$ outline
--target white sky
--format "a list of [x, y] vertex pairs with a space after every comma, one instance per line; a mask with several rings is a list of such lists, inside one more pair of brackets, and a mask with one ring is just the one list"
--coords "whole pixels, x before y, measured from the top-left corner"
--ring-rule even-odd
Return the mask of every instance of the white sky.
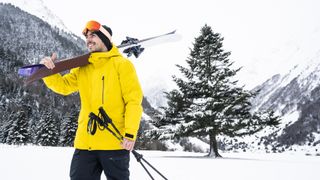
[[288, 60], [291, 55], [300, 43], [309, 43], [305, 40], [310, 38], [310, 34], [320, 31], [320, 1], [316, 0], [208, 0], [187, 1], [161, 0], [156, 1], [146, 0], [119, 0], [115, 1], [101, 0], [92, 0], [88, 1], [78, 0], [67, 0], [62, 3], [55, 0], [42, 0], [53, 12], [62, 19], [65, 24], [71, 31], [80, 36], [84, 25], [89, 20], [96, 20], [111, 27], [114, 33], [114, 41], [117, 45], [127, 36], [132, 36], [140, 39], [177, 29], [178, 33], [184, 38], [179, 42], [161, 45], [147, 49], [138, 60], [133, 60], [137, 65], [139, 76], [146, 76], [150, 79], [142, 78], [142, 84], [156, 80], [160, 82], [167, 81], [177, 70], [173, 64], [184, 63], [194, 40], [199, 34], [201, 27], [206, 23], [211, 26], [214, 32], [218, 32], [225, 38], [224, 45], [225, 49], [232, 52], [231, 59], [237, 67], [244, 66], [239, 75], [241, 82], [245, 83], [247, 88], [251, 88], [277, 73], [286, 71], [300, 61], [296, 59]]

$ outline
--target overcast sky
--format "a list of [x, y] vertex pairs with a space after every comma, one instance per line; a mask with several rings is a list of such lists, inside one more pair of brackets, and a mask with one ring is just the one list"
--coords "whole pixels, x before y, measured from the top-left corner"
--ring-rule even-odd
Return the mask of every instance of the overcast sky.
[[164, 79], [171, 77], [176, 70], [173, 64], [183, 63], [188, 55], [194, 38], [198, 36], [201, 28], [206, 23], [212, 27], [213, 31], [219, 33], [225, 38], [224, 45], [225, 50], [232, 53], [230, 58], [238, 67], [243, 66], [238, 78], [250, 88], [268, 78], [275, 73], [288, 70], [299, 60], [287, 60], [294, 50], [301, 43], [307, 43], [305, 39], [310, 39], [310, 35], [319, 32], [320, 14], [320, 2], [316, 0], [198, 0], [187, 1], [161, 0], [156, 1], [148, 0], [92, 0], [88, 1], [78, 0], [66, 0], [62, 2], [53, 0], [43, 0], [49, 9], [62, 19], [66, 26], [75, 34], [80, 35], [84, 25], [89, 20], [96, 20], [111, 27], [114, 33], [114, 42], [118, 45], [125, 36], [132, 36], [140, 39], [177, 29], [178, 33], [183, 37], [181, 41], [157, 46], [146, 49], [142, 56], [137, 60], [133, 60], [137, 65], [138, 71], [151, 79], [157, 79], [161, 73]]

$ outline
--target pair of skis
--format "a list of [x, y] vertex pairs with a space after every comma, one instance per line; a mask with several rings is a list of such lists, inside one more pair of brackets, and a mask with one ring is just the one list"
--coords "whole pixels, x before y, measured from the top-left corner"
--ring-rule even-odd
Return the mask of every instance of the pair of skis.
[[[18, 71], [19, 75], [27, 77], [25, 81], [26, 85], [27, 85], [37, 80], [41, 79], [50, 75], [65, 71], [74, 68], [84, 66], [89, 64], [88, 60], [90, 53], [67, 59], [60, 60], [55, 63], [55, 68], [51, 69], [46, 68], [43, 64], [37, 64], [21, 67]], [[139, 40], [135, 38], [127, 37], [121, 44], [117, 46], [120, 49], [124, 49], [123, 51], [129, 58], [133, 54], [137, 59], [144, 50], [143, 46], [147, 42], [153, 40], [174, 40], [178, 37], [175, 30], [170, 32], [156, 36], [150, 37], [145, 39]]]

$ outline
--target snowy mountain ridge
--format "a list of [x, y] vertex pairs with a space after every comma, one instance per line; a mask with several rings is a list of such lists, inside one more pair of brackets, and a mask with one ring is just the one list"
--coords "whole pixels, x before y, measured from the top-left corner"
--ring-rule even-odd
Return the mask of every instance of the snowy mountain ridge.
[[9, 3], [20, 8], [21, 9], [31, 14], [36, 16], [49, 24], [53, 27], [56, 27], [66, 32], [67, 33], [71, 33], [71, 32], [64, 24], [62, 20], [51, 12], [43, 2], [42, 0], [0, 0], [0, 2], [5, 3]]
[[[320, 50], [315, 57], [309, 61], [309, 63], [297, 65], [291, 70], [287, 74], [283, 75], [278, 74], [274, 76], [262, 84], [253, 89], [256, 90], [261, 90], [257, 97], [258, 101], [254, 101], [254, 106], [255, 110], [268, 108], [274, 105], [275, 102], [271, 103], [275, 98], [277, 99], [281, 98], [275, 95], [283, 95], [284, 91], [287, 92], [292, 92], [297, 89], [293, 89], [293, 83], [297, 83], [297, 88], [299, 88], [299, 96], [295, 96], [283, 97], [282, 101], [287, 102], [291, 102], [295, 100], [298, 100], [304, 97], [310, 97], [311, 92], [320, 84], [320, 64], [315, 61], [320, 59]], [[284, 108], [286, 107], [284, 103], [280, 103], [276, 105], [280, 108], [277, 108], [280, 114], [285, 114]]]
[[[301, 95], [308, 97], [313, 89], [319, 85], [320, 73], [320, 61], [319, 63], [320, 55], [320, 50], [319, 46], [320, 38], [320, 31], [316, 29], [305, 38], [302, 40], [295, 42], [295, 45], [291, 44], [287, 44], [288, 47], [281, 48], [288, 51], [280, 53], [278, 57], [274, 57], [281, 61], [288, 61], [294, 62], [297, 64], [287, 72], [280, 72], [269, 79], [260, 85], [259, 85], [253, 89], [255, 91], [260, 89], [261, 90], [256, 100], [259, 100], [253, 104], [255, 109], [256, 110], [263, 107], [265, 103], [270, 102], [270, 98], [276, 98], [270, 96], [279, 93], [280, 89], [284, 89], [282, 91], [296, 80], [299, 85], [298, 87], [304, 90], [299, 92], [302, 93], [299, 97], [293, 97], [293, 99], [301, 97]], [[284, 104], [279, 104], [278, 103], [279, 107]], [[283, 110], [281, 108], [277, 110]]]
[[258, 133], [255, 138], [247, 138], [252, 142], [257, 142], [272, 145], [272, 147], [285, 147], [287, 148], [307, 146], [311, 149], [317, 150], [319, 148], [320, 122], [319, 110], [320, 94], [320, 50], [319, 45], [320, 35], [319, 31], [314, 31], [311, 35], [297, 46], [296, 50], [287, 55], [291, 59], [287, 59], [299, 63], [286, 73], [275, 75], [260, 85], [252, 89], [255, 91], [259, 90], [258, 94], [252, 101], [254, 111], [271, 109], [277, 112], [282, 118], [282, 122], [278, 129], [268, 130]]

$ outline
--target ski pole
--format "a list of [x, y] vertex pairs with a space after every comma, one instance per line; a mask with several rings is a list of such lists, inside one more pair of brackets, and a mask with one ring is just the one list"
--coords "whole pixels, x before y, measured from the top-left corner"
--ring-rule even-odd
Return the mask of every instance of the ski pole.
[[[107, 114], [101, 106], [99, 109], [99, 114], [101, 114], [102, 118], [102, 119], [98, 116], [91, 112], [89, 115], [89, 120], [87, 128], [89, 134], [94, 135], [96, 131], [97, 127], [96, 127], [98, 123], [98, 126], [101, 131], [102, 130], [106, 129], [107, 130], [122, 143], [123, 141], [123, 137], [118, 129], [114, 124], [111, 119]], [[141, 165], [147, 173], [152, 180], [154, 180], [153, 176], [151, 174], [145, 166], [141, 160], [143, 160], [148, 165], [163, 178], [166, 180], [169, 180], [153, 166], [147, 161], [143, 158], [143, 155], [138, 153], [136, 150], [132, 150], [131, 152], [132, 152], [136, 159]], [[108, 127], [108, 126], [110, 123], [112, 127], [115, 131], [115, 132]]]
[[[104, 121], [106, 125], [106, 129], [113, 134], [122, 144], [123, 138], [123, 137], [118, 129], [114, 124], [111, 119], [107, 114], [101, 106], [99, 109], [99, 112], [102, 116], [105, 121]], [[146, 163], [155, 171], [162, 177], [167, 180], [167, 178], [162, 174], [154, 167], [147, 161], [143, 158], [143, 155], [138, 153], [138, 152], [134, 150], [130, 151], [132, 152], [137, 160], [142, 166], [148, 174], [152, 180], [153, 179], [154, 179], [150, 173], [141, 161], [141, 159]], [[116, 132], [116, 135], [109, 127], [108, 129], [108, 124], [112, 124], [111, 125]]]
[[146, 163], [155, 171], [162, 177], [166, 180], [169, 180], [161, 173], [153, 166], [147, 161], [144, 159], [142, 154], [140, 154], [134, 150], [132, 150], [132, 152], [137, 160], [142, 166], [152, 179], [153, 179], [153, 178], [149, 172], [146, 168], [141, 161], [141, 159]]

